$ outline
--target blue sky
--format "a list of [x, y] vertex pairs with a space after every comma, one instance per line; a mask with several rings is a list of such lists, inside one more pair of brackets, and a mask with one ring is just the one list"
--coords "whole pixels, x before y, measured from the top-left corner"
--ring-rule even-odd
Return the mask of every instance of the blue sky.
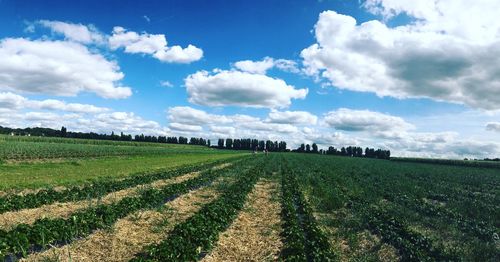
[[[59, 127], [62, 123], [71, 130], [109, 132], [147, 133], [161, 135], [191, 135], [211, 138], [244, 136], [287, 141], [294, 146], [302, 142], [336, 146], [355, 145], [389, 148], [398, 155], [445, 157], [485, 157], [500, 154], [500, 86], [496, 84], [500, 62], [485, 54], [497, 52], [500, 28], [494, 17], [495, 1], [485, 2], [476, 13], [467, 13], [467, 3], [446, 0], [424, 1], [420, 4], [382, 0], [280, 1], [102, 1], [2, 1], [0, 5], [0, 74], [0, 125], [21, 127], [30, 126]], [[447, 9], [464, 11], [451, 13]]]

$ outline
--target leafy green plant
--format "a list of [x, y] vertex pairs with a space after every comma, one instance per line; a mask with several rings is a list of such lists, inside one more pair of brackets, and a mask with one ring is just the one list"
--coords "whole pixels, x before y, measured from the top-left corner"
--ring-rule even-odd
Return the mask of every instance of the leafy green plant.
[[[218, 235], [228, 227], [236, 217], [239, 211], [242, 209], [248, 194], [252, 189], [258, 178], [264, 174], [262, 163], [256, 162], [255, 167], [237, 171], [237, 181], [232, 184], [222, 187], [223, 193], [217, 200], [206, 205], [194, 215], [183, 223], [178, 225], [169, 233], [169, 237], [158, 244], [152, 245], [146, 248], [144, 252], [136, 256], [132, 261], [196, 261], [210, 250], [218, 239]], [[267, 166], [269, 163], [269, 159], [260, 157], [260, 162], [267, 159]]]

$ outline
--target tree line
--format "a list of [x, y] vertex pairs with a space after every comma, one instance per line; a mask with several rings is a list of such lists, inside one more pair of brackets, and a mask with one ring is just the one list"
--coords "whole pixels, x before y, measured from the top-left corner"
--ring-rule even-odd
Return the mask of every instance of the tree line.
[[221, 149], [244, 150], [258, 150], [262, 151], [266, 149], [270, 152], [287, 152], [287, 143], [284, 141], [279, 141], [281, 142], [268, 140], [267, 141], [255, 139], [245, 138], [247, 139], [234, 139], [228, 138], [226, 139], [218, 139], [217, 148]]
[[[266, 150], [270, 152], [290, 152], [285, 141], [277, 141], [252, 139], [248, 138], [235, 139], [229, 138], [225, 139], [219, 138], [216, 145], [212, 145], [210, 139], [199, 138], [193, 137], [189, 138], [181, 136], [177, 137], [173, 136], [154, 136], [141, 134], [137, 135], [125, 134], [121, 131], [119, 135], [113, 132], [110, 134], [100, 134], [92, 132], [73, 132], [69, 131], [64, 126], [59, 130], [48, 128], [42, 128], [38, 127], [32, 128], [16, 129], [0, 126], [0, 134], [10, 134], [24, 136], [31, 135], [36, 136], [59, 137], [86, 139], [104, 140], [127, 141], [177, 144], [185, 144], [206, 146], [219, 149], [242, 150], [257, 150], [261, 151]], [[299, 148], [292, 150], [292, 152], [309, 153], [355, 157], [363, 157], [385, 159], [390, 159], [390, 150], [367, 148], [363, 151], [362, 147], [343, 147], [339, 149], [331, 146], [326, 150], [318, 149], [316, 142], [311, 145], [307, 144], [302, 144]]]
[[9, 128], [0, 126], [0, 134], [8, 134], [22, 136], [34, 136], [57, 137], [85, 139], [103, 140], [126, 141], [159, 143], [182, 144], [199, 145], [206, 146], [210, 146], [210, 140], [193, 137], [189, 138], [181, 136], [177, 137], [157, 136], [146, 135], [142, 134], [133, 136], [130, 134], [124, 134], [122, 131], [119, 135], [113, 132], [110, 134], [100, 134], [92, 132], [73, 132], [69, 131], [64, 126], [59, 130], [48, 128], [42, 128], [38, 127], [32, 128]]
[[299, 148], [292, 150], [292, 152], [321, 154], [342, 156], [357, 157], [361, 157], [383, 159], [390, 159], [390, 150], [386, 150], [370, 148], [366, 147], [364, 151], [361, 147], [355, 147], [351, 146], [345, 147], [338, 149], [332, 146], [330, 146], [327, 150], [319, 149], [316, 143], [311, 144], [313, 145], [305, 144], [301, 144]]

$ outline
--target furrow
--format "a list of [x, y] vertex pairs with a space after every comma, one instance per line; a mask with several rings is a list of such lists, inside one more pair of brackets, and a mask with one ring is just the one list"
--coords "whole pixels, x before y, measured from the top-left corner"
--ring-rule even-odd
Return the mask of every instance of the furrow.
[[130, 197], [137, 196], [139, 191], [146, 188], [160, 188], [172, 184], [180, 183], [195, 177], [199, 176], [200, 172], [193, 172], [172, 178], [159, 180], [149, 184], [136, 186], [111, 193], [101, 198], [72, 202], [50, 204], [38, 208], [26, 209], [18, 211], [7, 212], [0, 214], [0, 229], [9, 230], [19, 224], [33, 224], [36, 220], [44, 218], [67, 218], [73, 213], [79, 210], [101, 204], [109, 204], [117, 202], [126, 197]]
[[281, 230], [281, 225], [280, 214], [281, 206], [278, 199], [279, 195], [279, 183], [265, 179], [261, 179], [250, 194], [246, 203], [243, 209], [230, 227], [221, 235], [217, 244], [213, 251], [202, 260], [204, 262], [227, 261], [274, 261], [278, 259], [279, 253], [283, 245], [280, 238]]
[[117, 221], [111, 230], [100, 230], [84, 239], [76, 241], [71, 244], [61, 247], [52, 248], [44, 252], [32, 255], [21, 261], [41, 261], [45, 260], [56, 261], [80, 261], [84, 262], [89, 261], [127, 261], [146, 246], [151, 244], [158, 243], [176, 225], [184, 221], [198, 211], [204, 205], [216, 199], [218, 195], [214, 185], [210, 185], [187, 193], [164, 205], [161, 209], [155, 210], [142, 210], [129, 215], [126, 217]]

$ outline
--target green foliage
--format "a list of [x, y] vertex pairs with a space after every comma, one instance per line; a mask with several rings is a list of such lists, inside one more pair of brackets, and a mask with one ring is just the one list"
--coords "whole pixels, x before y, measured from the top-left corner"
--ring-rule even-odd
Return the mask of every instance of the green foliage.
[[54, 138], [40, 137], [23, 137], [15, 136], [13, 137], [0, 135], [0, 141], [3, 141], [0, 151], [0, 159], [7, 160], [14, 160], [18, 161], [46, 159], [61, 158], [103, 157], [104, 156], [124, 156], [147, 155], [157, 155], [181, 153], [203, 153], [215, 151], [206, 147], [187, 145], [177, 145], [157, 143], [134, 142], [124, 141], [91, 140], [85, 139]]
[[305, 199], [298, 184], [294, 170], [290, 169], [285, 161], [283, 164], [282, 175], [282, 208], [283, 230], [283, 237], [285, 241], [285, 246], [281, 255], [282, 260], [287, 261], [336, 261], [337, 259], [331, 248], [327, 238], [317, 225], [316, 220], [313, 215], [313, 211]]
[[[500, 257], [498, 247], [500, 230], [498, 202], [500, 204], [500, 179], [497, 170], [473, 167], [389, 161], [370, 159], [331, 157], [316, 155], [296, 155], [286, 155], [290, 170], [294, 172], [299, 184], [307, 192], [309, 201], [317, 212], [328, 218], [320, 221], [324, 226], [336, 228], [331, 234], [337, 239], [344, 239], [351, 244], [359, 234], [368, 231], [380, 238], [383, 243], [389, 244], [396, 248], [400, 257], [405, 261], [498, 261]], [[377, 249], [362, 251], [372, 253], [364, 257], [370, 260], [378, 260]]]
[[390, 159], [393, 161], [409, 162], [418, 163], [439, 164], [446, 165], [459, 166], [472, 167], [495, 168], [500, 168], [500, 163], [498, 160], [494, 161], [480, 160], [462, 160], [440, 159], [415, 158], [394, 157]]
[[208, 168], [220, 163], [220, 161], [211, 163], [191, 165], [172, 170], [164, 171], [151, 174], [137, 174], [121, 180], [117, 180], [97, 181], [91, 184], [75, 186], [69, 188], [61, 191], [53, 189], [43, 189], [37, 192], [23, 195], [11, 195], [4, 197], [0, 197], [0, 213], [28, 208], [33, 208], [56, 202], [65, 202], [81, 200], [103, 196], [112, 192], [139, 185], [150, 183], [156, 180], [171, 178], [186, 173], [193, 172]]
[[19, 256], [25, 256], [34, 250], [47, 247], [48, 245], [69, 243], [76, 238], [85, 236], [91, 233], [95, 230], [111, 226], [117, 220], [139, 209], [149, 209], [157, 207], [174, 198], [179, 195], [186, 193], [190, 190], [205, 185], [234, 167], [223, 169], [215, 171], [211, 169], [203, 172], [200, 176], [181, 183], [169, 185], [158, 189], [151, 188], [141, 191], [138, 196], [126, 197], [115, 203], [108, 205], [101, 204], [78, 211], [74, 213], [67, 219], [60, 218], [54, 219], [40, 219], [31, 225], [20, 224], [8, 232], [0, 230], [0, 260], [5, 257], [10, 255]]
[[[218, 239], [218, 235], [228, 227], [236, 217], [239, 211], [242, 209], [248, 194], [252, 189], [259, 177], [263, 175], [263, 165], [268, 166], [270, 161], [267, 158], [259, 157], [257, 161], [248, 166], [240, 166], [236, 173], [237, 181], [227, 187], [222, 187], [223, 191], [222, 195], [216, 200], [206, 205], [198, 212], [183, 223], [178, 225], [170, 232], [169, 237], [158, 244], [152, 245], [146, 248], [146, 251], [138, 255], [131, 261], [196, 261], [210, 250]], [[261, 163], [267, 159], [267, 163]]]

